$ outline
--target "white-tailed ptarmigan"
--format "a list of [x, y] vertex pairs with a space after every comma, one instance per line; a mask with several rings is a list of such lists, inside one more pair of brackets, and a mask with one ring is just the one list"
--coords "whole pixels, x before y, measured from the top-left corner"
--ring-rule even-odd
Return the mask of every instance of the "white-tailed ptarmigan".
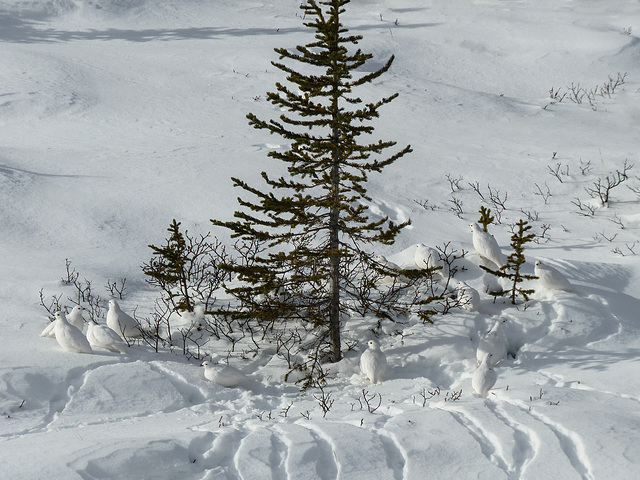
[[[66, 316], [67, 322], [79, 329], [82, 333], [84, 325], [84, 319], [82, 316], [83, 307], [76, 305], [72, 310], [70, 314]], [[55, 319], [41, 332], [40, 337], [55, 338], [55, 328], [56, 320]]]
[[439, 252], [435, 249], [422, 244], [417, 244], [415, 253], [414, 254], [414, 261], [417, 267], [421, 269], [430, 269], [440, 267], [434, 272], [444, 277], [447, 277], [449, 273], [449, 269], [447, 263], [442, 258]]
[[535, 261], [534, 273], [538, 278], [538, 283], [544, 288], [551, 290], [556, 290], [573, 291], [573, 288], [567, 278], [556, 269], [539, 261]]
[[477, 223], [471, 223], [470, 225], [473, 235], [473, 240], [472, 238], [473, 245], [478, 254], [483, 257], [492, 262], [499, 267], [503, 267], [506, 262], [505, 257], [500, 248], [494, 236], [487, 232], [484, 232]]
[[[401, 267], [393, 262], [390, 261], [385, 257], [381, 255], [377, 255], [375, 258], [375, 262], [376, 262], [385, 269], [392, 272], [401, 270]], [[401, 275], [386, 275], [379, 281], [382, 283], [391, 283], [395, 280], [403, 282], [407, 282], [409, 280], [407, 278]]]
[[472, 387], [480, 397], [486, 398], [490, 389], [494, 386], [497, 380], [497, 374], [490, 364], [492, 354], [488, 352], [483, 359], [479, 367], [475, 371], [472, 377]]
[[68, 322], [65, 313], [61, 311], [55, 313], [56, 320], [55, 331], [55, 337], [59, 345], [66, 351], [76, 353], [93, 353], [89, 342], [80, 330], [79, 330]]
[[457, 284], [457, 299], [460, 307], [468, 311], [478, 311], [480, 304], [480, 296], [478, 291], [466, 283], [462, 281]]
[[80, 305], [76, 305], [67, 316], [68, 322], [77, 328], [82, 332], [84, 330], [85, 322], [83, 315], [84, 308]]
[[211, 363], [206, 361], [201, 364], [204, 368], [204, 376], [207, 380], [227, 388], [231, 388], [246, 385], [248, 381], [248, 377], [241, 371], [229, 365]]
[[380, 383], [386, 373], [387, 367], [387, 363], [386, 356], [380, 349], [379, 343], [375, 340], [368, 340], [368, 349], [363, 352], [360, 358], [360, 368], [372, 384]]
[[87, 330], [86, 337], [93, 348], [99, 348], [108, 350], [115, 353], [126, 353], [128, 348], [127, 344], [122, 339], [119, 334], [107, 326], [96, 324], [90, 321], [87, 325]]
[[55, 338], [55, 329], [56, 321], [54, 316], [54, 320], [47, 325], [40, 335], [42, 337], [51, 338]]
[[188, 311], [176, 311], [174, 316], [171, 317], [171, 324], [172, 328], [177, 327], [198, 331], [202, 330], [206, 326], [205, 309], [205, 305], [199, 304], [194, 307], [192, 312]]
[[106, 322], [108, 327], [112, 329], [122, 337], [139, 337], [141, 334], [138, 324], [133, 318], [122, 310], [116, 300], [112, 299], [109, 302], [109, 308], [107, 314], [107, 318]]
[[492, 367], [502, 360], [507, 354], [507, 340], [502, 328], [503, 324], [507, 321], [506, 317], [501, 317], [485, 335], [480, 338], [476, 353], [476, 357], [479, 363], [489, 354], [492, 354], [489, 362]]

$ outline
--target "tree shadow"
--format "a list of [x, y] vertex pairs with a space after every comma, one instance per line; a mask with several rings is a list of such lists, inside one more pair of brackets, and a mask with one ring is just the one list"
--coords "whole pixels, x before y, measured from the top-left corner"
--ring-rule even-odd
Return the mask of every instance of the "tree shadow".
[[6, 16], [0, 16], [0, 41], [11, 43], [52, 43], [76, 41], [106, 41], [121, 40], [139, 43], [154, 41], [170, 41], [210, 39], [233, 36], [258, 36], [286, 34], [302, 30], [297, 28], [270, 29], [266, 28], [251, 28], [243, 29], [220, 27], [200, 27], [169, 29], [140, 29], [142, 30], [112, 28], [103, 30], [90, 29], [85, 31], [72, 31], [47, 28], [39, 28], [40, 22], [19, 19]]
[[[261, 36], [280, 35], [308, 31], [307, 27], [285, 28], [239, 28], [217, 27], [197, 27], [166, 29], [123, 29], [111, 28], [103, 30], [89, 29], [85, 31], [62, 30], [45, 27], [42, 20], [20, 18], [12, 15], [0, 14], [0, 41], [8, 43], [51, 43], [83, 40], [92, 41], [104, 41], [121, 40], [139, 43], [153, 41], [173, 41], [207, 39], [238, 36]], [[350, 31], [367, 30], [381, 28], [380, 24], [354, 26]], [[414, 24], [410, 25], [398, 25], [393, 27], [400, 29], [429, 27], [437, 24]]]

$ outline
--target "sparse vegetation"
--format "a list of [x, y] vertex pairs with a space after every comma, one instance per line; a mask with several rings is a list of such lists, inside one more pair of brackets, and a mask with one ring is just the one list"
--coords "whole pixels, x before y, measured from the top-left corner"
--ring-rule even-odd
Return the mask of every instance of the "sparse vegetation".
[[481, 268], [496, 277], [508, 279], [511, 283], [511, 288], [497, 291], [490, 291], [490, 295], [509, 295], [511, 303], [515, 305], [518, 296], [522, 296], [526, 302], [529, 300], [529, 295], [533, 293], [533, 289], [522, 288], [521, 283], [525, 280], [531, 280], [538, 277], [532, 275], [524, 274], [521, 270], [526, 260], [524, 254], [525, 244], [532, 241], [536, 235], [532, 233], [526, 233], [532, 228], [526, 220], [521, 220], [515, 224], [516, 228], [511, 238], [512, 253], [508, 256], [506, 264], [498, 269], [491, 269], [481, 264]]

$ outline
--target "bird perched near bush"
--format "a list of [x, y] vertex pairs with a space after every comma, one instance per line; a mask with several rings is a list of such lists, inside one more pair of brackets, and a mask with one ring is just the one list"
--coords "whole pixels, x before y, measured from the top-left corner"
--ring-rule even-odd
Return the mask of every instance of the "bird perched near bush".
[[55, 328], [56, 320], [54, 316], [54, 320], [49, 323], [41, 333], [40, 336], [42, 337], [51, 338], [55, 338]]
[[211, 363], [207, 361], [200, 363], [204, 368], [204, 376], [207, 380], [227, 388], [232, 388], [244, 385], [248, 382], [248, 377], [241, 371], [229, 365]]
[[408, 280], [405, 276], [401, 275], [394, 275], [393, 272], [397, 272], [401, 270], [401, 267], [395, 263], [388, 260], [385, 256], [381, 255], [377, 255], [375, 258], [375, 262], [386, 271], [388, 271], [392, 274], [386, 275], [378, 281], [383, 284], [393, 283], [395, 280], [403, 282], [408, 282]]
[[93, 353], [92, 349], [89, 342], [82, 333], [82, 332], [68, 322], [65, 313], [61, 311], [55, 312], [55, 337], [59, 345], [66, 351], [76, 353]]
[[141, 332], [139, 328], [138, 322], [122, 310], [115, 299], [111, 299], [109, 302], [109, 308], [107, 314], [107, 318], [106, 322], [108, 327], [112, 329], [122, 337], [137, 337], [141, 336]]
[[375, 340], [369, 340], [368, 345], [368, 349], [363, 352], [360, 358], [360, 368], [372, 384], [380, 383], [386, 372], [387, 368], [387, 363], [386, 356], [380, 349], [379, 343]]
[[556, 290], [573, 291], [573, 287], [564, 275], [554, 268], [539, 261], [535, 261], [534, 273], [538, 278], [538, 283], [544, 288], [551, 290]]
[[480, 296], [478, 291], [466, 283], [462, 281], [457, 284], [457, 297], [460, 307], [468, 311], [478, 311], [480, 304]]
[[119, 334], [112, 329], [105, 325], [100, 325], [90, 321], [87, 326], [87, 330], [86, 337], [92, 347], [105, 349], [115, 353], [127, 353], [128, 346], [122, 339]]
[[436, 249], [427, 246], [421, 243], [416, 245], [416, 250], [414, 254], [414, 261], [417, 267], [421, 269], [426, 269], [439, 268], [434, 272], [444, 277], [447, 277], [449, 273], [449, 267], [445, 261], [442, 258], [440, 254]]
[[77, 328], [82, 332], [84, 330], [85, 322], [83, 315], [84, 308], [80, 305], [76, 305], [67, 316], [68, 322]]
[[494, 366], [504, 358], [507, 354], [507, 340], [502, 328], [507, 319], [503, 317], [496, 321], [492, 328], [482, 337], [481, 337], [477, 348], [476, 355], [478, 362], [481, 362], [485, 358], [487, 354], [491, 354], [490, 362], [490, 366]]
[[503, 267], [506, 262], [506, 260], [494, 236], [489, 233], [482, 230], [477, 223], [471, 223], [470, 225], [473, 235], [472, 241], [475, 249], [479, 255], [492, 262], [499, 267]]
[[473, 374], [472, 381], [472, 386], [478, 395], [484, 398], [486, 398], [490, 389], [494, 386], [497, 380], [497, 374], [490, 364], [492, 362], [491, 358], [493, 354], [489, 353], [484, 356], [484, 357], [480, 365]]
[[[73, 326], [77, 327], [82, 333], [84, 326], [85, 321], [82, 315], [83, 307], [76, 305], [72, 310], [70, 314], [66, 316], [67, 321]], [[55, 327], [56, 321], [55, 319], [41, 332], [40, 337], [55, 338]]]

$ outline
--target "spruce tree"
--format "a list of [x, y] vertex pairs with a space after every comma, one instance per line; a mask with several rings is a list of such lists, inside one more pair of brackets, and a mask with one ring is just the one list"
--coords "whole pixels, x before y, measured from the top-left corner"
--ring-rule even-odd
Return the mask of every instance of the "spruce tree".
[[386, 217], [373, 220], [369, 218], [365, 202], [370, 200], [365, 186], [370, 174], [377, 173], [411, 151], [410, 145], [385, 155], [397, 142], [377, 140], [365, 143], [360, 138], [372, 136], [374, 129], [369, 123], [379, 116], [378, 110], [398, 96], [394, 94], [371, 103], [365, 103], [353, 92], [356, 88], [373, 81], [389, 70], [395, 57], [391, 56], [383, 67], [368, 74], [361, 67], [374, 56], [357, 49], [351, 54], [348, 47], [355, 45], [363, 37], [349, 34], [340, 21], [349, 0], [309, 0], [301, 5], [305, 26], [313, 30], [316, 40], [294, 49], [275, 48], [280, 60], [271, 63], [286, 74], [287, 83], [276, 83], [275, 91], [267, 94], [268, 101], [285, 112], [278, 119], [262, 120], [252, 113], [247, 115], [250, 125], [282, 137], [289, 145], [288, 149], [271, 151], [267, 156], [286, 163], [288, 175], [274, 178], [262, 171], [262, 177], [269, 190], [252, 187], [238, 178], [232, 178], [234, 185], [251, 195], [251, 199], [237, 199], [242, 209], [234, 213], [235, 221], [211, 220], [216, 225], [230, 228], [232, 237], [265, 245], [250, 261], [226, 266], [239, 282], [227, 288], [239, 300], [241, 307], [230, 313], [237, 317], [252, 318], [272, 325], [280, 319], [295, 318], [308, 321], [322, 331], [320, 338], [329, 345], [329, 361], [336, 362], [341, 359], [341, 317], [344, 313], [345, 299], [354, 294], [351, 290], [354, 264], [364, 259], [368, 263], [372, 257], [362, 253], [365, 245], [392, 244], [398, 234], [409, 222], [395, 224]]
[[479, 266], [486, 271], [498, 277], [510, 279], [511, 284], [511, 288], [495, 292], [488, 292], [494, 295], [509, 295], [512, 304], [516, 304], [516, 299], [518, 295], [522, 295], [525, 301], [528, 301], [528, 295], [535, 291], [532, 289], [524, 289], [519, 286], [524, 281], [538, 278], [533, 275], [529, 275], [521, 273], [521, 267], [526, 261], [524, 256], [525, 244], [531, 241], [535, 238], [535, 234], [526, 234], [533, 227], [526, 221], [521, 219], [516, 225], [517, 229], [513, 234], [511, 238], [511, 245], [513, 252], [508, 256], [505, 264], [497, 270], [493, 270], [483, 265]]
[[494, 222], [495, 218], [491, 215], [491, 210], [488, 208], [483, 207], [485, 206], [481, 206], [479, 211], [480, 215], [480, 218], [478, 222], [482, 227], [484, 232], [488, 232], [488, 225]]
[[153, 285], [159, 287], [168, 294], [168, 299], [176, 310], [187, 311], [193, 311], [193, 301], [190, 297], [185, 266], [188, 262], [187, 247], [184, 235], [180, 230], [180, 223], [173, 219], [167, 230], [170, 234], [165, 246], [158, 247], [154, 245], [149, 245], [155, 255], [148, 263], [143, 265], [143, 272], [149, 277], [148, 282]]

